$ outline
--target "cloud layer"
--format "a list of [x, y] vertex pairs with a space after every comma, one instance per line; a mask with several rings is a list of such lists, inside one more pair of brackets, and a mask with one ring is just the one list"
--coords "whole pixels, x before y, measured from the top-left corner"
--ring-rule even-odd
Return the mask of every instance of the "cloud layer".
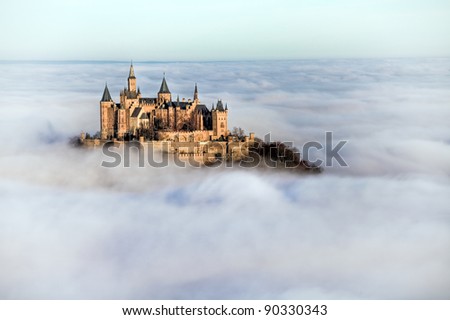
[[[324, 142], [325, 131], [332, 131], [336, 140], [349, 140], [341, 153], [350, 166], [326, 168], [321, 176], [296, 176], [278, 172], [234, 169], [126, 168], [105, 169], [99, 166], [103, 158], [99, 150], [75, 150], [66, 145], [67, 138], [84, 130], [94, 133], [98, 128], [98, 103], [106, 80], [114, 99], [126, 80], [128, 65], [124, 63], [60, 63], [0, 64], [0, 131], [4, 137], [0, 157], [0, 191], [2, 203], [0, 218], [0, 298], [104, 298], [142, 299], [159, 298], [237, 299], [242, 298], [348, 298], [407, 299], [450, 298], [450, 218], [449, 214], [450, 132], [448, 128], [450, 91], [450, 59], [400, 60], [315, 60], [271, 62], [175, 63], [134, 63], [138, 84], [145, 96], [154, 96], [165, 71], [172, 94], [191, 97], [195, 81], [199, 83], [200, 98], [207, 106], [219, 97], [229, 103], [231, 125], [240, 126], [261, 136], [270, 131], [274, 139], [294, 142], [297, 147], [311, 140]], [[321, 149], [314, 155], [324, 157]]]

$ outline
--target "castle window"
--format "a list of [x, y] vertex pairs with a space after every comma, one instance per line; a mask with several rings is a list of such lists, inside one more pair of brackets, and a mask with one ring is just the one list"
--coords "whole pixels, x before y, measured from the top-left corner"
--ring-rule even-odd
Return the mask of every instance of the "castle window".
[[221, 124], [221, 128], [224, 128], [225, 126], [223, 122]]

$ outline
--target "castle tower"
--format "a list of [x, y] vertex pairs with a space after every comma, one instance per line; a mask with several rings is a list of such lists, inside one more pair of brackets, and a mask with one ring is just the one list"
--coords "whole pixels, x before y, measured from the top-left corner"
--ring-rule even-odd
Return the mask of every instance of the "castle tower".
[[133, 64], [131, 62], [130, 68], [128, 80], [128, 91], [132, 92], [136, 92], [136, 78], [135, 76]]
[[195, 102], [199, 102], [198, 97], [198, 92], [197, 83], [195, 83], [194, 96], [193, 98]]
[[165, 102], [170, 102], [171, 100], [171, 94], [169, 89], [164, 75], [160, 89], [158, 93], [158, 102], [161, 104]]
[[214, 138], [220, 138], [221, 136], [226, 137], [228, 134], [228, 129], [227, 125], [228, 119], [228, 107], [223, 108], [223, 102], [219, 99], [216, 106], [216, 108], [214, 108], [214, 104], [211, 113], [212, 115], [213, 133]]
[[127, 132], [127, 115], [126, 110], [122, 107], [117, 110], [117, 137], [120, 139], [124, 138], [124, 137]]
[[114, 103], [111, 96], [106, 83], [104, 91], [102, 98], [100, 102], [100, 118], [101, 138], [106, 139], [114, 135]]

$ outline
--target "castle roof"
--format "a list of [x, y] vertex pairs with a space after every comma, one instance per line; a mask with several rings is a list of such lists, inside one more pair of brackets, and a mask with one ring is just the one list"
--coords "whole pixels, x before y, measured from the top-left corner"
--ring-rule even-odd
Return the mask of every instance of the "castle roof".
[[141, 103], [150, 104], [154, 104], [158, 101], [157, 100], [156, 98], [140, 98], [139, 102]]
[[206, 106], [207, 105], [201, 104], [200, 104], [196, 106], [195, 111], [198, 112], [199, 112], [203, 114], [208, 114], [210, 112]]
[[187, 109], [188, 106], [192, 105], [192, 102], [180, 101], [179, 100], [175, 102], [166, 102], [163, 107], [165, 109], [167, 109], [173, 107], [181, 107], [179, 108], [183, 110]]
[[113, 101], [110, 94], [109, 90], [107, 86], [107, 84], [105, 84], [105, 87], [104, 92], [102, 97], [101, 102], [106, 102]]
[[137, 99], [137, 93], [133, 91], [131, 91], [125, 90], [124, 92], [128, 99]]
[[221, 100], [218, 100], [216, 109], [219, 111], [225, 111], [224, 106], [223, 108], [223, 104]]
[[164, 75], [162, 82], [159, 92], [160, 93], [170, 93], [170, 90], [169, 89]]
[[138, 107], [136, 108], [135, 108], [131, 116], [132, 117], [138, 117], [139, 113], [140, 113], [142, 108]]

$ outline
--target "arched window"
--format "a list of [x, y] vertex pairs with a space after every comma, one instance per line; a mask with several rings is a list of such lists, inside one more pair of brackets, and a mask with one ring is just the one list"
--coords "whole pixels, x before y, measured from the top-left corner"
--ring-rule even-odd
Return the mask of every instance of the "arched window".
[[221, 128], [224, 128], [225, 126], [223, 122], [221, 124]]

